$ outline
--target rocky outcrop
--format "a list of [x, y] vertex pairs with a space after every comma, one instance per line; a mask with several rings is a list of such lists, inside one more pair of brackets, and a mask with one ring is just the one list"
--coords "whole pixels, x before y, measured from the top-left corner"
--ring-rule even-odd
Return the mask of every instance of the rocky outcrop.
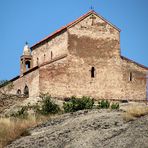
[[24, 97], [20, 97], [16, 95], [6, 95], [8, 94], [1, 95], [0, 93], [0, 116], [4, 115], [7, 111], [8, 110], [12, 109], [10, 108], [15, 108], [13, 107], [18, 105], [16, 104], [18, 104], [25, 100], [26, 98]]
[[79, 112], [62, 115], [56, 118], [52, 119], [47, 122], [29, 130], [30, 136], [23, 137], [17, 140], [10, 144], [7, 148], [27, 148], [25, 147], [32, 148], [38, 148], [42, 147], [47, 148], [91, 148], [101, 147], [106, 148], [110, 147], [119, 148], [117, 147], [127, 148], [131, 147], [138, 148], [144, 148], [148, 147], [148, 142], [147, 144], [148, 138], [148, 115], [131, 122], [125, 123], [122, 118], [121, 112], [106, 110], [96, 110], [88, 111], [80, 111]]

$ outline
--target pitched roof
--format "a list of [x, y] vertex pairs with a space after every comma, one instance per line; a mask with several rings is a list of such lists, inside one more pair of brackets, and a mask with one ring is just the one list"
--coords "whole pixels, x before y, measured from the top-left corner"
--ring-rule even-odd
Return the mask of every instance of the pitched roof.
[[136, 64], [136, 65], [141, 67], [147, 70], [148, 70], [148, 67], [145, 66], [134, 61], [123, 56], [121, 56], [122, 59], [130, 62]]
[[98, 14], [93, 10], [90, 11], [77, 19], [74, 21], [70, 23], [65, 26], [62, 27], [58, 30], [57, 30], [51, 34], [35, 44], [31, 47], [32, 50], [36, 48], [38, 46], [47, 41], [51, 39], [60, 33], [61, 33], [67, 30], [67, 28], [69, 28], [78, 23], [87, 17], [92, 14], [94, 14], [103, 20], [114, 28], [120, 32], [120, 29], [116, 27], [116, 26], [112, 24], [104, 18]]

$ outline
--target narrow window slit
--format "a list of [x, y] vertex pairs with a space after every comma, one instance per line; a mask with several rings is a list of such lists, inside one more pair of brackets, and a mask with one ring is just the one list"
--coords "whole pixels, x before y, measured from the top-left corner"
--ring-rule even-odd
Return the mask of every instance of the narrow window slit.
[[94, 78], [95, 76], [95, 68], [93, 66], [91, 69], [91, 78]]
[[132, 81], [133, 77], [132, 72], [130, 72], [129, 77], [129, 81]]
[[37, 56], [37, 66], [39, 63], [39, 58]]

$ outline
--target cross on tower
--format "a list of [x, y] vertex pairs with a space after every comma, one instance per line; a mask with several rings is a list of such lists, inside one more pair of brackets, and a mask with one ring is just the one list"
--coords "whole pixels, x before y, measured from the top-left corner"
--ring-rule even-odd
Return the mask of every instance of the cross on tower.
[[94, 7], [92, 6], [89, 8], [92, 10], [94, 10]]
[[93, 10], [94, 10], [93, 1], [94, 0], [91, 0], [91, 4], [90, 9]]

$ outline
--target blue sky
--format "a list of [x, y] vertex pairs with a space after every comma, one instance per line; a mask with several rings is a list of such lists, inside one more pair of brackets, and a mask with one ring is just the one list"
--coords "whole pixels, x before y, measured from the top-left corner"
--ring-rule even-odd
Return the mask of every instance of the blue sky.
[[20, 67], [19, 62], [21, 54], [22, 56], [23, 47], [26, 41], [28, 42], [30, 46], [31, 46], [57, 29], [76, 19], [90, 10], [91, 2], [94, 7], [96, 12], [104, 17], [119, 28], [121, 29], [121, 53], [125, 56], [138, 62], [148, 67], [148, 0], [0, 0], [0, 69], [0, 80], [7, 79], [7, 80], [19, 75], [20, 71]]

